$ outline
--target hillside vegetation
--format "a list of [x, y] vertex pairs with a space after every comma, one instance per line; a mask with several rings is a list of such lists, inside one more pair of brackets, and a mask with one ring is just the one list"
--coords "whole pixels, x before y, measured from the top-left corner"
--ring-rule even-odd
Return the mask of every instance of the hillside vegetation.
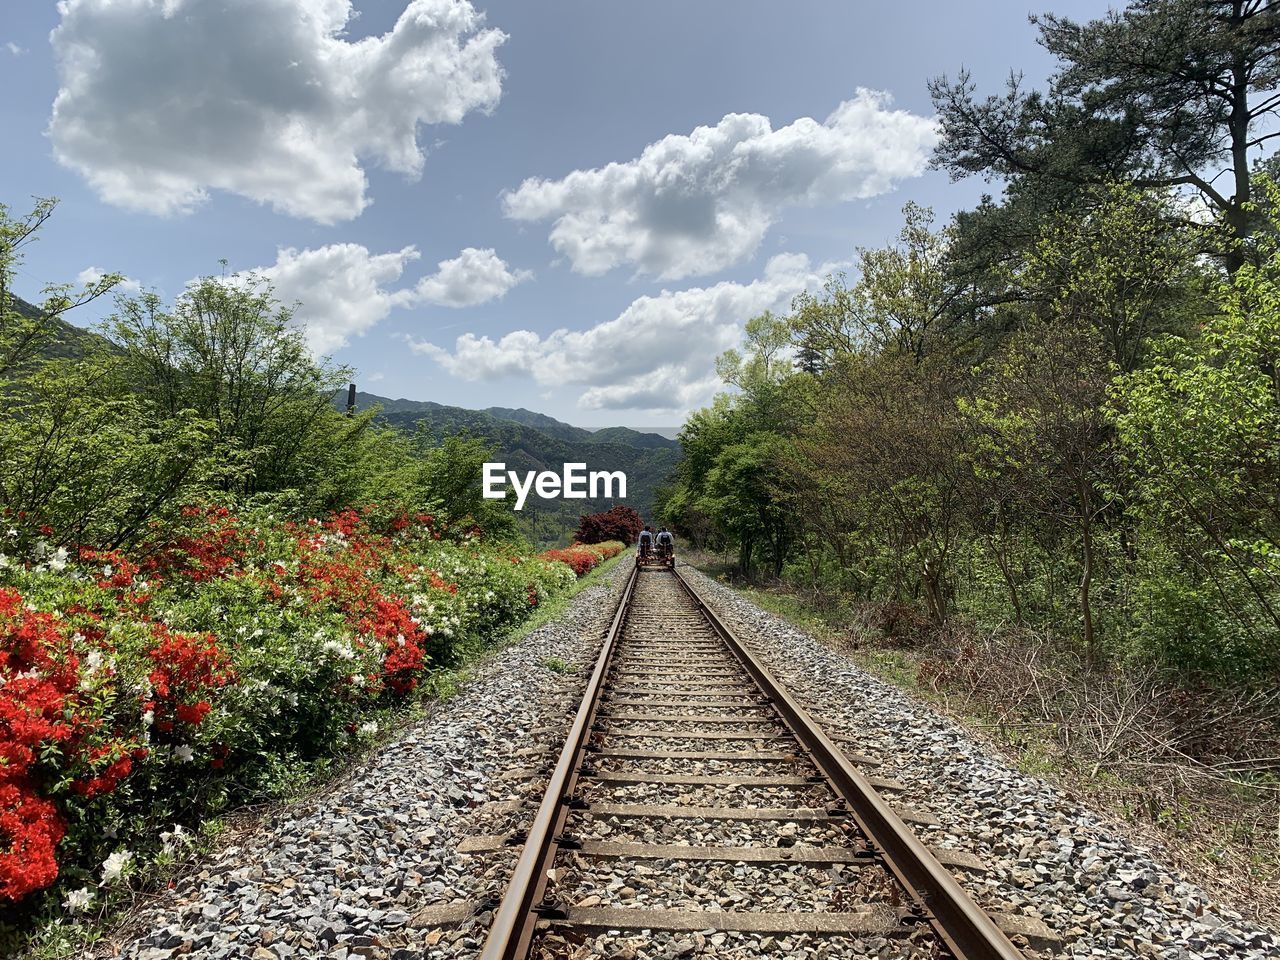
[[476, 411], [429, 402], [385, 398], [365, 393], [357, 393], [358, 409], [376, 411], [376, 420], [436, 440], [463, 433], [483, 440], [494, 450], [494, 459], [504, 461], [510, 471], [551, 470], [558, 473], [565, 462], [585, 462], [590, 470], [622, 470], [628, 479], [626, 500], [600, 499], [544, 501], [530, 498], [519, 521], [523, 531], [540, 542], [555, 542], [576, 526], [580, 515], [602, 511], [620, 502], [652, 517], [656, 493], [670, 478], [682, 455], [679, 442], [654, 434], [618, 427], [592, 432], [524, 409], [492, 408]]

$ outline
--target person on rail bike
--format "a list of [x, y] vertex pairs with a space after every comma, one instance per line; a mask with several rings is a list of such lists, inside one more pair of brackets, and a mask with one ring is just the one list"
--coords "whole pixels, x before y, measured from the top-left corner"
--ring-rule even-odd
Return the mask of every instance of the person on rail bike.
[[671, 558], [674, 552], [674, 541], [672, 535], [664, 526], [657, 535], [656, 540], [658, 547], [659, 556], [664, 559]]
[[647, 560], [651, 552], [653, 541], [653, 534], [651, 529], [647, 524], [640, 533], [638, 538], [639, 554], [641, 560]]

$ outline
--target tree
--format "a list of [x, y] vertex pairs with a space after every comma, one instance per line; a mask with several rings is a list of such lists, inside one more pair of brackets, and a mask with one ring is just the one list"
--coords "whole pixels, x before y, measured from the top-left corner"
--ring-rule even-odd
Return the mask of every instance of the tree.
[[[1230, 242], [1219, 249], [1230, 272], [1246, 261], [1241, 244], [1254, 230], [1248, 211], [1252, 196], [1250, 153], [1278, 134], [1269, 128], [1280, 104], [1280, 13], [1270, 0], [1138, 0], [1124, 9], [1084, 24], [1051, 14], [1031, 19], [1040, 30], [1040, 42], [1061, 63], [1045, 94], [1023, 91], [1019, 76], [1011, 76], [1005, 94], [978, 101], [970, 76], [962, 71], [954, 82], [942, 76], [929, 84], [943, 132], [934, 162], [959, 177], [974, 173], [1083, 187], [1122, 178], [1144, 187], [1190, 187], [1220, 219]], [[1228, 188], [1216, 185], [1221, 174], [1228, 178]]]
[[720, 451], [707, 478], [706, 499], [712, 515], [738, 549], [738, 567], [744, 573], [750, 573], [757, 552], [764, 554], [774, 578], [780, 576], [793, 541], [796, 524], [793, 517], [776, 495], [776, 483], [780, 477], [781, 449], [787, 442], [781, 437], [766, 430], [749, 433], [741, 442], [727, 446]]
[[[1206, 630], [1225, 636], [1224, 619], [1249, 640], [1247, 649], [1235, 651], [1241, 662], [1262, 656], [1274, 663], [1280, 656], [1280, 252], [1274, 252], [1260, 267], [1244, 266], [1223, 293], [1224, 311], [1208, 322], [1198, 338], [1167, 338], [1152, 364], [1119, 380], [1114, 391], [1114, 415], [1125, 472], [1133, 490], [1129, 508], [1160, 547], [1177, 558], [1183, 592], [1204, 583], [1216, 597], [1217, 621], [1205, 624]], [[1195, 651], [1196, 660], [1203, 662], [1221, 658], [1202, 648]]]
[[214, 425], [216, 439], [233, 444], [247, 453], [247, 470], [230, 483], [230, 488], [246, 494], [308, 488], [312, 477], [350, 450], [373, 416], [371, 410], [347, 419], [332, 406], [335, 392], [349, 380], [349, 371], [312, 358], [301, 330], [292, 323], [292, 310], [278, 303], [269, 284], [258, 276], [223, 278], [205, 277], [182, 294], [168, 312], [154, 293], [120, 300], [106, 332], [121, 349], [133, 388], [168, 418], [188, 409]]
[[807, 523], [821, 517], [834, 544], [849, 537], [860, 549], [838, 547], [843, 561], [858, 565], [869, 595], [879, 593], [895, 601], [922, 598], [930, 619], [939, 624], [946, 619], [951, 591], [951, 564], [961, 516], [962, 488], [967, 476], [961, 460], [962, 440], [956, 402], [965, 387], [965, 376], [942, 356], [928, 356], [919, 362], [910, 352], [865, 350], [842, 357], [839, 364], [825, 375], [812, 415], [798, 428], [795, 457], [787, 459], [787, 476], [780, 485], [810, 493], [810, 500], [791, 509]]
[[581, 516], [574, 538], [577, 542], [589, 544], [617, 541], [630, 545], [635, 542], [644, 524], [642, 517], [636, 510], [623, 504], [619, 504], [606, 511]]
[[967, 446], [978, 477], [1002, 489], [993, 506], [995, 510], [1018, 508], [1046, 518], [1054, 529], [1070, 531], [1078, 551], [1079, 575], [1077, 594], [1086, 657], [1091, 664], [1099, 659], [1100, 643], [1094, 599], [1094, 586], [1099, 570], [1098, 524], [1107, 504], [1102, 490], [1113, 463], [1113, 450], [1104, 405], [1111, 372], [1100, 337], [1089, 327], [1061, 316], [1026, 326], [980, 369], [975, 399], [961, 405], [976, 436]]
[[1077, 213], [1048, 216], [1028, 253], [1025, 269], [1012, 282], [1025, 288], [1028, 299], [1067, 323], [1091, 325], [1099, 334], [1120, 371], [1134, 370], [1144, 358], [1151, 337], [1190, 328], [1207, 299], [1194, 248], [1172, 222], [1170, 198], [1116, 183], [1089, 189], [1091, 204]]
[[46, 538], [51, 545], [85, 543], [116, 547], [141, 539], [152, 521], [175, 519], [180, 508], [208, 493], [236, 463], [233, 453], [217, 445], [211, 424], [186, 411], [162, 419], [148, 402], [121, 393], [109, 385], [111, 360], [54, 363], [27, 376], [0, 423], [0, 514], [27, 517], [27, 527], [45, 526], [52, 531]]
[[48, 342], [57, 328], [57, 321], [67, 312], [109, 292], [122, 278], [119, 274], [105, 274], [74, 291], [72, 285], [51, 285], [44, 288], [45, 299], [41, 306], [33, 309], [18, 299], [12, 288], [14, 276], [24, 257], [25, 248], [37, 239], [40, 230], [55, 212], [57, 200], [39, 199], [30, 213], [20, 218], [14, 217], [6, 205], [0, 203], [0, 385], [17, 370], [28, 365]]
[[511, 539], [517, 537], [517, 526], [514, 512], [505, 499], [484, 499], [481, 481], [483, 464], [494, 460], [495, 450], [485, 439], [461, 434], [447, 436], [436, 444], [425, 427], [420, 427], [416, 437], [420, 459], [414, 470], [414, 492], [420, 504], [435, 511], [450, 524], [474, 523], [482, 527], [487, 535], [495, 539]]

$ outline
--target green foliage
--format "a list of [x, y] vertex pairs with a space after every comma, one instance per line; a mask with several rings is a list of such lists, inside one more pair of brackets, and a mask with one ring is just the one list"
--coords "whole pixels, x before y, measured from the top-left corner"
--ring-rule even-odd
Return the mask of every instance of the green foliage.
[[218, 449], [210, 424], [185, 410], [173, 418], [157, 418], [149, 406], [127, 397], [96, 397], [94, 372], [75, 367], [43, 370], [29, 379], [10, 405], [10, 415], [0, 420], [0, 506], [11, 516], [26, 516], [55, 531], [58, 543], [96, 543], [114, 547], [138, 538], [150, 523], [172, 519], [183, 503], [193, 502], [213, 486], [234, 457], [224, 460], [210, 455]]
[[[1277, 670], [1280, 551], [1280, 259], [1244, 267], [1220, 290], [1196, 257], [1203, 235], [1179, 222], [1176, 204], [1162, 191], [1105, 183], [1004, 233], [1001, 257], [975, 281], [960, 231], [932, 229], [928, 211], [908, 206], [904, 231], [888, 249], [860, 252], [857, 283], [833, 276], [820, 292], [798, 296], [788, 317], [765, 315], [748, 322], [745, 350], [724, 356], [718, 369], [734, 391], [690, 416], [680, 436], [685, 455], [674, 484], [664, 493], [664, 516], [699, 544], [735, 554], [739, 573], [761, 568], [798, 583], [829, 608], [856, 602], [884, 605], [885, 617], [941, 625], [956, 614], [993, 627], [1009, 624], [1052, 630], [1092, 668], [1109, 661], [1145, 660], [1182, 675], [1258, 681]], [[1273, 230], [1259, 228], [1258, 253]], [[1000, 306], [975, 307], [979, 295]]]
[[[330, 474], [331, 467], [349, 457], [371, 414], [350, 421], [335, 410], [330, 397], [349, 380], [349, 371], [312, 359], [301, 330], [292, 323], [292, 311], [277, 302], [269, 285], [260, 277], [204, 278], [186, 290], [168, 310], [154, 293], [118, 299], [118, 310], [106, 330], [121, 352], [124, 375], [132, 389], [165, 417], [175, 417], [188, 410], [212, 424], [214, 438], [243, 452], [243, 471], [225, 482], [228, 490], [243, 494], [299, 488]], [[311, 509], [337, 506], [331, 502], [306, 504]]]
[[1039, 207], [1046, 198], [1070, 204], [1073, 191], [1114, 181], [1130, 182], [1143, 188], [1187, 187], [1220, 222], [1211, 243], [1231, 272], [1246, 262], [1245, 242], [1253, 232], [1250, 154], [1267, 141], [1280, 102], [1273, 95], [1280, 73], [1280, 50], [1274, 42], [1278, 14], [1271, 4], [1221, 0], [1140, 0], [1083, 24], [1054, 14], [1033, 17], [1042, 45], [1059, 63], [1045, 93], [1024, 91], [1019, 73], [1012, 73], [1004, 94], [978, 98], [972, 78], [963, 70], [954, 81], [942, 76], [929, 85], [943, 130], [934, 161], [957, 177], [975, 174], [1005, 178], [1023, 187], [1016, 201]]
[[[1196, 339], [1168, 338], [1150, 366], [1118, 380], [1114, 391], [1116, 426], [1131, 494], [1129, 511], [1140, 522], [1143, 537], [1171, 561], [1157, 566], [1150, 589], [1168, 602], [1179, 592], [1178, 603], [1200, 609], [1213, 594], [1216, 606], [1228, 612], [1230, 626], [1249, 638], [1256, 654], [1275, 658], [1280, 654], [1280, 439], [1280, 253], [1258, 267], [1244, 266], [1222, 295], [1222, 313], [1208, 322]], [[1187, 651], [1176, 628], [1143, 631], [1148, 642]], [[1189, 659], [1194, 664], [1213, 658], [1200, 651]], [[1171, 578], [1166, 570], [1174, 560], [1180, 578]]]
[[485, 500], [478, 479], [482, 474], [483, 463], [494, 460], [495, 453], [491, 444], [481, 438], [456, 435], [446, 437], [437, 445], [432, 445], [428, 435], [420, 429], [417, 438], [424, 451], [421, 469], [421, 493], [425, 502], [429, 503], [445, 517], [455, 523], [469, 522], [479, 525], [493, 537], [510, 538], [518, 534], [515, 516], [504, 500]]

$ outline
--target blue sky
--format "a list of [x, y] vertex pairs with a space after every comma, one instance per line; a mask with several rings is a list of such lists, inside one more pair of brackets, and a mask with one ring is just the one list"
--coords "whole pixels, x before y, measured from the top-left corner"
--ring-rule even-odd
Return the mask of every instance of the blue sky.
[[[375, 393], [469, 406], [524, 406], [582, 425], [672, 426], [714, 393], [714, 355], [735, 343], [744, 320], [765, 307], [778, 308], [850, 260], [855, 248], [889, 241], [907, 199], [933, 206], [941, 218], [973, 203], [988, 186], [924, 169], [934, 137], [926, 79], [965, 66], [993, 93], [1013, 67], [1038, 84], [1051, 68], [1021, 2], [879, 4], [752, 0], [531, 2], [524, 0], [81, 0], [6, 0], [0, 27], [0, 84], [5, 88], [0, 200], [20, 213], [33, 196], [57, 196], [62, 204], [18, 275], [19, 292], [35, 297], [41, 286], [111, 269], [172, 299], [193, 276], [230, 269], [265, 271], [298, 312], [314, 348], [356, 368], [359, 386]], [[1084, 19], [1105, 13], [1106, 3], [1056, 0], [1049, 9]]]

